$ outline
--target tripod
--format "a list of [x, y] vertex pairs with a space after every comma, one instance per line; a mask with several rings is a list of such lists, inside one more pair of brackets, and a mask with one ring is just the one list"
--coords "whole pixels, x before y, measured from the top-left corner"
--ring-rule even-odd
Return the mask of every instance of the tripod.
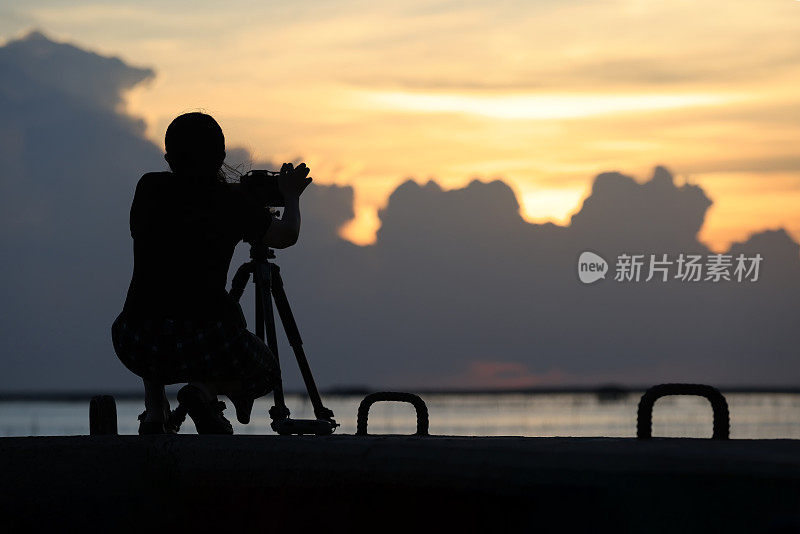
[[330, 409], [324, 407], [302, 346], [302, 340], [285, 292], [279, 266], [269, 261], [275, 258], [274, 251], [261, 243], [251, 244], [250, 253], [251, 261], [244, 264], [238, 269], [232, 280], [230, 296], [238, 302], [252, 273], [256, 292], [255, 307], [255, 334], [264, 342], [266, 333], [266, 344], [275, 356], [280, 374], [275, 321], [273, 310], [273, 299], [286, 335], [295, 355], [317, 419], [292, 419], [285, 403], [282, 381], [281, 377], [273, 391], [275, 405], [268, 411], [272, 420], [271, 428], [280, 435], [304, 434], [331, 435], [338, 425], [333, 418], [334, 414]]

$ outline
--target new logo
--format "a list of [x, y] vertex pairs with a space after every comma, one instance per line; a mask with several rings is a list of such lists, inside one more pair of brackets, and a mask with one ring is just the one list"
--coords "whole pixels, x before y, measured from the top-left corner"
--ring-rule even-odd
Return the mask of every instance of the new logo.
[[581, 282], [585, 284], [590, 284], [596, 282], [597, 280], [604, 279], [608, 271], [608, 263], [601, 256], [589, 251], [584, 251], [580, 256], [578, 260], [578, 276]]

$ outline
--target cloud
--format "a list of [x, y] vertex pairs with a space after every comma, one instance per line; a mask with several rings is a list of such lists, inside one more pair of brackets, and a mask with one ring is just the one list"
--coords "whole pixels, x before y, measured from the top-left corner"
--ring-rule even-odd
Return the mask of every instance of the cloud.
[[765, 157], [737, 158], [709, 160], [693, 163], [687, 162], [684, 166], [688, 172], [696, 173], [719, 172], [729, 172], [742, 173], [757, 172], [761, 173], [782, 172], [789, 171], [793, 172], [800, 171], [800, 155], [793, 153], [789, 154], [779, 154]]
[[591, 194], [584, 202], [581, 210], [572, 217], [570, 227], [572, 233], [586, 240], [587, 246], [602, 246], [606, 249], [619, 250], [627, 248], [628, 252], [651, 252], [656, 244], [662, 252], [689, 252], [699, 249], [706, 249], [697, 242], [696, 237], [702, 226], [707, 209], [711, 206], [711, 201], [699, 187], [691, 185], [675, 186], [672, 176], [665, 167], [657, 167], [650, 181], [640, 184], [631, 177], [618, 173], [604, 173], [597, 176], [594, 181]]
[[427, 384], [422, 383], [423, 387], [440, 388], [444, 387], [449, 388], [498, 389], [517, 389], [541, 386], [551, 386], [555, 384], [562, 384], [569, 378], [557, 369], [547, 373], [541, 374], [531, 373], [525, 364], [517, 362], [487, 361], [475, 361], [468, 364], [466, 371], [443, 379], [434, 380]]
[[[619, 284], [609, 279], [583, 287], [575, 277], [575, 261], [589, 247], [611, 261], [621, 252], [709, 252], [696, 238], [711, 203], [702, 188], [676, 184], [668, 170], [660, 166], [644, 183], [616, 171], [596, 176], [591, 193], [568, 226], [528, 224], [521, 216], [515, 191], [502, 181], [474, 181], [459, 189], [444, 189], [439, 183], [407, 181], [395, 189], [381, 213], [377, 243], [361, 248], [339, 238], [336, 231], [353, 216], [353, 188], [312, 186], [303, 196], [303, 233], [299, 245], [279, 253], [278, 259], [313, 369], [321, 386], [360, 384], [391, 387], [509, 385], [564, 383], [694, 381], [771, 384], [796, 382], [800, 375], [796, 351], [800, 336], [795, 324], [800, 298], [800, 261], [797, 244], [782, 230], [759, 233], [730, 250], [765, 256], [761, 281], [751, 284]], [[0, 206], [0, 277], [0, 389], [73, 389], [110, 390], [137, 387], [137, 381], [115, 358], [108, 330], [123, 301], [133, 266], [127, 214], [136, 180], [142, 173], [165, 167], [158, 147], [144, 139], [142, 122], [117, 111], [121, 92], [152, 77], [152, 73], [36, 34], [0, 47]], [[281, 350], [290, 387], [301, 386], [285, 344]], [[230, 162], [250, 160], [246, 151], [231, 149]], [[231, 269], [247, 259], [247, 248], [239, 247]], [[251, 311], [252, 293], [242, 303]], [[275, 168], [270, 161], [253, 165]]]
[[[696, 237], [711, 202], [698, 186], [677, 186], [668, 170], [658, 166], [650, 180], [640, 183], [620, 173], [603, 173], [595, 179], [592, 193], [569, 226], [533, 225], [521, 220], [514, 194], [503, 182], [473, 182], [461, 189], [443, 190], [438, 184], [406, 182], [397, 189], [380, 215], [382, 224], [376, 245], [328, 257], [324, 269], [314, 265], [315, 250], [301, 245], [283, 264], [289, 287], [299, 287], [313, 297], [302, 301], [304, 323], [314, 336], [306, 343], [310, 354], [323, 354], [314, 364], [336, 383], [374, 383], [377, 376], [393, 385], [438, 384], [475, 386], [478, 375], [487, 377], [486, 384], [559, 383], [702, 381], [714, 383], [794, 383], [800, 374], [794, 351], [800, 336], [791, 325], [800, 295], [800, 258], [797, 246], [784, 231], [763, 231], [729, 251], [764, 256], [763, 277], [758, 283], [692, 284], [681, 282], [621, 284], [610, 278], [591, 287], [581, 286], [573, 272], [580, 251], [593, 248], [612, 262], [621, 253], [711, 253]], [[505, 379], [508, 369], [518, 369], [518, 381]]]
[[371, 75], [346, 73], [343, 79], [355, 85], [401, 89], [468, 92], [477, 90], [537, 93], [558, 90], [578, 90], [595, 89], [599, 86], [608, 91], [624, 88], [654, 87], [663, 91], [666, 86], [680, 87], [695, 84], [718, 86], [751, 81], [757, 77], [774, 77], [796, 71], [800, 51], [790, 48], [757, 55], [743, 53], [751, 46], [732, 42], [730, 47], [700, 54], [695, 50], [661, 50], [644, 55], [632, 55], [628, 52], [612, 56], [600, 52], [591, 60], [566, 58], [556, 64], [544, 60], [524, 69], [518, 69], [516, 78], [478, 79], [466, 72], [455, 77], [427, 73], [423, 75], [413, 72], [380, 73]]
[[154, 77], [152, 69], [132, 67], [123, 63], [119, 58], [101, 56], [64, 43], [55, 43], [38, 31], [32, 31], [22, 38], [8, 43], [0, 49], [0, 61], [3, 79], [8, 80], [8, 89], [27, 87], [36, 91], [31, 95], [16, 95], [24, 99], [37, 95], [44, 96], [52, 92], [68, 97], [72, 100], [110, 109], [120, 104], [122, 92]]
[[0, 348], [3, 370], [0, 388], [78, 388], [101, 383], [106, 376], [121, 378], [117, 364], [109, 359], [107, 332], [112, 317], [122, 301], [131, 269], [131, 248], [127, 226], [130, 199], [137, 178], [144, 169], [163, 166], [159, 149], [142, 138], [143, 122], [115, 112], [122, 91], [152, 76], [149, 70], [128, 67], [118, 59], [102, 57], [66, 44], [55, 43], [36, 32], [0, 47], [0, 166], [3, 170], [0, 185], [0, 242], [4, 250], [0, 264], [4, 318], [0, 326]]

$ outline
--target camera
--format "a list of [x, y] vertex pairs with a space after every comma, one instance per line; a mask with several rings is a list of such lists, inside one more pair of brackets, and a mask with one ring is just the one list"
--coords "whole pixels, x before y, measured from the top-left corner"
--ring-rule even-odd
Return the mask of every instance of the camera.
[[260, 203], [266, 206], [273, 207], [281, 207], [285, 206], [285, 200], [279, 188], [277, 178], [280, 174], [279, 172], [267, 170], [252, 170], [241, 176], [240, 182], [247, 192], [256, 196]]

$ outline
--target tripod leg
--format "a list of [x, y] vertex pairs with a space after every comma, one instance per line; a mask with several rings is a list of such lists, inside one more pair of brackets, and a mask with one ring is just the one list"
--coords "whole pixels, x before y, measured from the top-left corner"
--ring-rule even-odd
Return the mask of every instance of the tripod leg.
[[278, 354], [277, 339], [271, 293], [272, 279], [271, 281], [270, 271], [266, 265], [259, 265], [255, 268], [259, 275], [257, 278], [257, 292], [263, 318], [260, 324], [266, 327], [266, 343], [269, 348], [277, 358]]
[[294, 352], [310, 398], [316, 417], [322, 419], [329, 419], [333, 417], [333, 412], [323, 406], [319, 393], [302, 346], [302, 340], [285, 292], [279, 266], [270, 264], [271, 272], [271, 291], [287, 337]]
[[261, 273], [257, 265], [255, 265], [253, 273], [253, 282], [255, 286], [255, 328], [254, 328], [256, 336], [265, 342], [264, 319], [264, 300], [262, 296], [264, 281], [262, 278]]
[[244, 264], [238, 268], [232, 280], [231, 287], [229, 294], [236, 302], [239, 302], [249, 280], [250, 275], [254, 269], [254, 262], [251, 261]]
[[[268, 347], [275, 357], [278, 374], [278, 380], [273, 390], [273, 394], [275, 405], [270, 410], [270, 415], [273, 420], [280, 420], [289, 417], [289, 411], [286, 405], [283, 391], [277, 343], [277, 339], [271, 293], [270, 288], [272, 283], [270, 270], [267, 264], [256, 264], [254, 271], [254, 281], [256, 285], [256, 334], [260, 339], [265, 340]], [[266, 326], [266, 340], [264, 332]]]

